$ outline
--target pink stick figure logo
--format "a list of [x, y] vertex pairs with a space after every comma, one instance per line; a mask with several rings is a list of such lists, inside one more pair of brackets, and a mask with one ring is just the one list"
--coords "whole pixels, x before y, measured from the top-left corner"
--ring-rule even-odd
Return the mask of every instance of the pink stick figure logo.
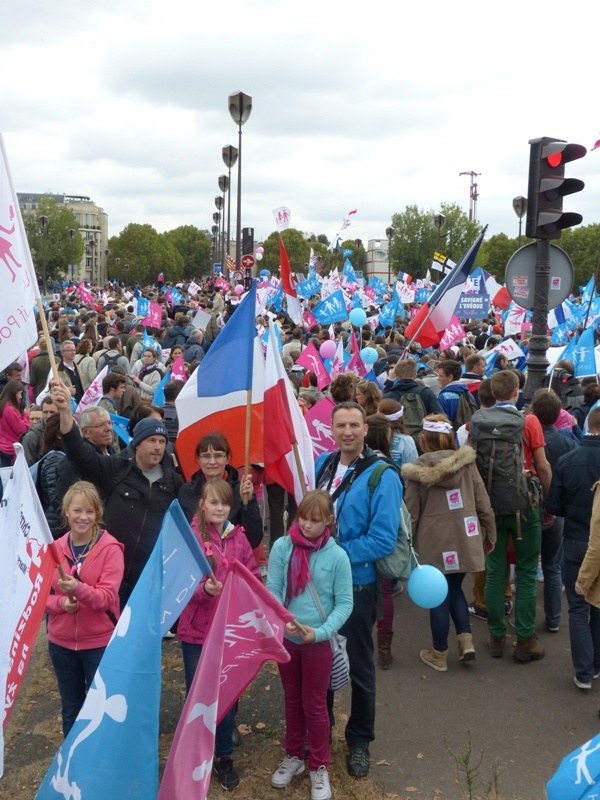
[[[12, 277], [12, 283], [16, 278], [16, 274], [13, 265], [18, 268], [23, 266], [15, 257], [12, 252], [12, 242], [0, 234], [0, 258], [8, 268]], [[14, 222], [15, 214], [14, 208], [11, 204], [9, 207], [9, 217], [12, 224], [10, 228], [5, 227], [0, 224], [0, 232], [12, 236], [15, 232], [15, 226]]]

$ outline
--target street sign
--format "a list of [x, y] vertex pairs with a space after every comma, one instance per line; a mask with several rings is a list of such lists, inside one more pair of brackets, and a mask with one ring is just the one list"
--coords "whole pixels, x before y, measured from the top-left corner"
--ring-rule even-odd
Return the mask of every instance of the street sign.
[[241, 261], [241, 265], [246, 269], [252, 269], [255, 264], [255, 257], [251, 254], [247, 254], [242, 256]]
[[[534, 294], [537, 242], [525, 245], [515, 252], [508, 263], [506, 271], [506, 287], [512, 299], [522, 308], [532, 311], [534, 304]], [[574, 277], [573, 265], [567, 254], [558, 246], [550, 244], [550, 266], [548, 300], [548, 308], [552, 309], [564, 302], [571, 293]]]
[[213, 265], [213, 274], [219, 275], [221, 272], [221, 263], [219, 262], [214, 262]]
[[238, 283], [238, 284], [242, 282], [243, 276], [242, 272], [238, 271], [233, 271], [231, 275], [232, 282]]

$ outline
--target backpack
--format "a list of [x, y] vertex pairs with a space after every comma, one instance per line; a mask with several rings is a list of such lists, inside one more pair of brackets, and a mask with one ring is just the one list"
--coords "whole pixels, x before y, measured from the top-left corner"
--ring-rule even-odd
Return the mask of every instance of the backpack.
[[510, 405], [488, 409], [479, 409], [471, 418], [469, 427], [470, 441], [476, 452], [476, 464], [487, 490], [493, 510], [500, 514], [512, 514], [524, 511], [529, 507], [528, 486], [525, 474], [523, 446], [522, 442], [525, 420], [522, 414]]
[[421, 393], [425, 387], [419, 387], [397, 396], [397, 400], [403, 405], [403, 419], [406, 432], [411, 435], [416, 444], [418, 444], [418, 436], [422, 430], [423, 420], [428, 413], [423, 400], [422, 401]]
[[108, 367], [108, 373], [112, 372], [113, 368], [118, 364], [120, 358], [122, 357], [120, 353], [118, 353], [115, 355], [108, 355], [108, 353], [104, 353], [100, 358], [103, 363], [101, 368], [99, 368], [99, 371], [106, 366]]
[[[395, 546], [391, 553], [386, 556], [375, 561], [374, 565], [379, 578], [386, 579], [407, 581], [417, 561], [412, 546], [412, 528], [410, 514], [404, 500], [402, 500], [400, 518]], [[369, 477], [368, 483], [369, 491], [369, 508], [375, 490], [385, 469], [390, 468], [397, 470], [395, 466], [382, 460], [374, 469]]]
[[462, 426], [468, 423], [478, 408], [473, 396], [470, 391], [460, 393], [455, 416], [453, 423], [454, 430], [457, 431]]

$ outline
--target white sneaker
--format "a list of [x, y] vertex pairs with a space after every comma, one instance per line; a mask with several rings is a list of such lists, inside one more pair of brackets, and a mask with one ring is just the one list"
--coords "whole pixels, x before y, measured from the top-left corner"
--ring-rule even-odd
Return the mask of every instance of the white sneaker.
[[311, 800], [331, 800], [331, 790], [327, 768], [325, 766], [321, 766], [317, 771], [310, 771], [311, 789]]
[[287, 755], [286, 756], [272, 776], [271, 781], [271, 785], [276, 788], [284, 788], [289, 784], [294, 776], [304, 772], [305, 766], [303, 761], [296, 757], [291, 757]]

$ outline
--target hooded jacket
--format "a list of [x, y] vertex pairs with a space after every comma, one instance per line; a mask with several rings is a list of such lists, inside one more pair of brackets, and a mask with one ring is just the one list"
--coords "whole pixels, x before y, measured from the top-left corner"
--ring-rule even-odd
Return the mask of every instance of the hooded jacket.
[[[46, 608], [48, 615], [48, 640], [70, 650], [82, 650], [107, 646], [119, 615], [119, 588], [123, 575], [124, 564], [123, 547], [108, 531], [104, 530], [86, 558], [81, 563], [78, 573], [79, 583], [74, 595], [79, 604], [79, 610], [74, 615], [64, 610], [66, 595], [58, 588], [59, 572], [55, 570], [51, 588], [53, 592], [47, 597]], [[68, 532], [55, 542], [66, 574], [70, 574], [73, 563]]]
[[446, 450], [423, 454], [414, 462], [403, 467], [402, 474], [405, 481], [405, 501], [411, 515], [413, 542], [421, 563], [428, 564], [436, 567], [446, 574], [453, 572], [465, 573], [482, 571], [486, 566], [483, 545], [486, 540], [492, 544], [496, 541], [495, 518], [486, 489], [476, 466], [476, 453], [470, 446], [465, 446], [456, 451]]

